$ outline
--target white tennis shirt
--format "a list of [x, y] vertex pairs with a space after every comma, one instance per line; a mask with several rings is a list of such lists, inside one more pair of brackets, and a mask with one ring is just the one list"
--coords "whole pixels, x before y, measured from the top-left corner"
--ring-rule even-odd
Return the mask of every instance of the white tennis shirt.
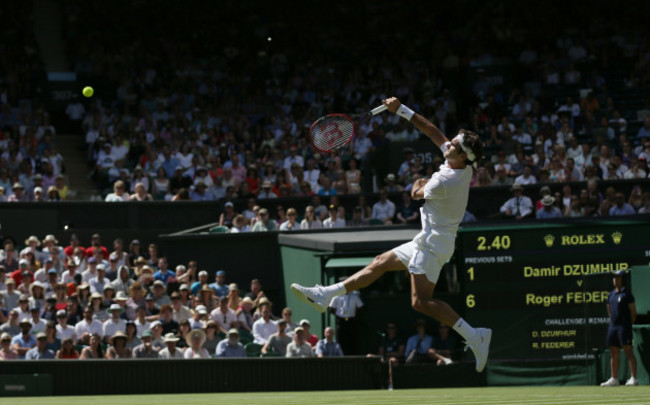
[[[452, 255], [454, 250], [454, 242], [458, 227], [465, 213], [469, 195], [469, 185], [473, 174], [471, 166], [467, 166], [463, 169], [451, 169], [446, 160], [438, 172], [434, 173], [424, 187], [424, 194], [425, 202], [421, 209], [422, 231], [413, 239], [418, 245], [434, 252]], [[440, 146], [443, 153], [447, 150], [450, 143], [446, 143]]]

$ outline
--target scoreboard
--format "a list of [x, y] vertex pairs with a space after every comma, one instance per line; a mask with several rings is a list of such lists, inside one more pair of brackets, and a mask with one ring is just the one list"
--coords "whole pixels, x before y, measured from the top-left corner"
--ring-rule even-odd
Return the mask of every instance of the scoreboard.
[[506, 360], [573, 360], [586, 358], [594, 347], [604, 348], [606, 333], [609, 322], [606, 307], [608, 294], [613, 288], [611, 273], [638, 265], [647, 265], [650, 261], [650, 226], [644, 221], [601, 220], [597, 221], [545, 224], [522, 224], [494, 227], [464, 227], [459, 229], [458, 241], [457, 269], [465, 305], [464, 318], [475, 327], [491, 327], [493, 331], [490, 358]]

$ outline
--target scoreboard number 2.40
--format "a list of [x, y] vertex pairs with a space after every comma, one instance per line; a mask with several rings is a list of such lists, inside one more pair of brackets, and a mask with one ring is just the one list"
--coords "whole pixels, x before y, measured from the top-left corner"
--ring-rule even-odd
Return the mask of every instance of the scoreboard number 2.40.
[[511, 239], [509, 235], [497, 235], [490, 241], [484, 236], [477, 236], [477, 251], [502, 250], [508, 250], [511, 246]]

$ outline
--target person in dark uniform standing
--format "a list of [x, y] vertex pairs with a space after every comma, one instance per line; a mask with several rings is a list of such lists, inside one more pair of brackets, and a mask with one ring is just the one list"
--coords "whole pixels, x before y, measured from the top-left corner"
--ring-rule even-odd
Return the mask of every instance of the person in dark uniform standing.
[[621, 270], [614, 273], [613, 283], [616, 288], [609, 293], [607, 308], [610, 320], [607, 338], [607, 346], [609, 346], [611, 353], [611, 377], [606, 381], [601, 384], [601, 386], [616, 386], [620, 385], [618, 377], [620, 354], [621, 346], [628, 360], [631, 372], [631, 376], [625, 384], [626, 386], [638, 385], [637, 377], [637, 365], [632, 346], [632, 325], [635, 321], [637, 316], [634, 298], [630, 291], [625, 284], [625, 271]]

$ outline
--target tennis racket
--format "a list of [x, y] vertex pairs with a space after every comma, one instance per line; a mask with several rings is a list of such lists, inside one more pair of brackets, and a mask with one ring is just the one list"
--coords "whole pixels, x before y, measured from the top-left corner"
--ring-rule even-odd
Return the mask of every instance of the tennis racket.
[[356, 128], [355, 121], [362, 121], [370, 118], [388, 109], [385, 105], [381, 105], [367, 112], [360, 114], [329, 114], [318, 119], [313, 123], [310, 129], [310, 136], [312, 145], [318, 150], [322, 152], [331, 152], [345, 147], [352, 139], [356, 132]]

